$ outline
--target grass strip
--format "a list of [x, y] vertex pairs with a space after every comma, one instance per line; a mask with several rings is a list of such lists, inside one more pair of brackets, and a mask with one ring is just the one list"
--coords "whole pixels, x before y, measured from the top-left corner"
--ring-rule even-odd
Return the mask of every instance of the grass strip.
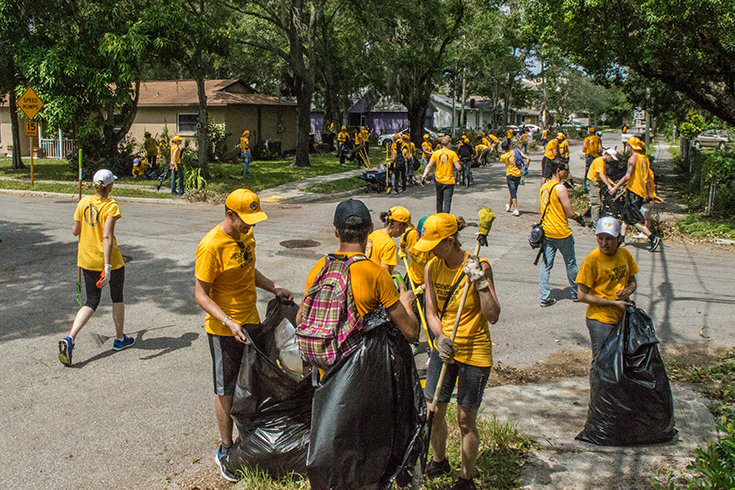
[[[51, 183], [37, 183], [33, 186], [28, 181], [0, 180], [0, 189], [6, 189], [45, 192], [49, 192], [78, 195], [78, 184], [74, 183], [67, 184]], [[171, 198], [171, 193], [163, 191], [159, 193], [142, 190], [116, 187], [113, 190], [111, 197], [138, 197], [164, 199]], [[94, 194], [94, 189], [84, 184], [81, 192], [85, 195], [89, 195]]]

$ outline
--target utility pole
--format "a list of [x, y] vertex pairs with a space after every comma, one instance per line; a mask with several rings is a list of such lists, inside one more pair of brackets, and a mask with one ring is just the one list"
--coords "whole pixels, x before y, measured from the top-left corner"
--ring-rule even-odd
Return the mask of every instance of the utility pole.
[[649, 148], [650, 140], [651, 140], [650, 135], [651, 126], [650, 107], [650, 88], [646, 88], [646, 96], [645, 119], [645, 142], [646, 148]]
[[452, 138], [456, 137], [455, 133], [456, 121], [456, 70], [453, 75], [452, 82], [452, 126], [451, 130]]
[[461, 114], [459, 126], [466, 129], [466, 114], [465, 110], [466, 90], [466, 68], [463, 68], [462, 77], [462, 92], [461, 99], [462, 97], [461, 104]]

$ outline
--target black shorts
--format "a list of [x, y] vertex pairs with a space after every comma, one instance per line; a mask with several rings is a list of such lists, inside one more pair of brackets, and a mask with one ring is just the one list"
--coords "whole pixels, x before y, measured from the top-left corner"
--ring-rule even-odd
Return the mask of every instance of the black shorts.
[[[438, 401], [442, 403], [449, 403], [455, 384], [457, 385], [457, 404], [463, 408], [472, 409], [478, 409], [482, 403], [484, 391], [491, 371], [491, 367], [478, 367], [456, 361], [450, 365], [449, 363]], [[434, 349], [431, 354], [427, 371], [424, 395], [427, 400], [433, 400], [443, 362], [439, 355], [438, 350]]]
[[622, 220], [629, 225], [635, 225], [639, 223], [645, 223], [645, 219], [640, 209], [643, 204], [644, 198], [628, 190], [623, 198], [625, 199], [621, 215]]
[[[96, 284], [100, 279], [102, 271], [95, 271], [82, 269], [85, 286], [86, 296], [86, 300], [85, 305], [95, 311], [100, 303], [102, 289], [98, 288]], [[110, 295], [113, 303], [123, 303], [123, 295], [125, 272], [125, 266], [112, 270], [108, 286], [110, 291]]]
[[208, 333], [209, 346], [212, 359], [214, 390], [215, 395], [233, 395], [238, 377], [245, 345], [237, 340], [234, 336], [225, 336], [215, 335]]

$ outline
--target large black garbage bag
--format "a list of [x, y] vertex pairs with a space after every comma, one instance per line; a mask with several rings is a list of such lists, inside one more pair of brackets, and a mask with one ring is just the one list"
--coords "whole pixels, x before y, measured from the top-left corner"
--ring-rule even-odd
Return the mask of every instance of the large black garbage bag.
[[277, 364], [278, 354], [274, 334], [281, 320], [286, 318], [294, 324], [298, 306], [292, 302], [284, 303], [276, 297], [268, 305], [266, 318], [261, 327], [252, 330], [249, 335], [253, 343], [245, 347], [233, 401], [232, 414], [239, 432], [239, 438], [228, 454], [225, 463], [229, 471], [235, 472], [242, 467], [257, 468], [267, 472], [276, 478], [293, 471], [305, 473], [308, 447], [313, 389], [310, 376], [298, 382], [288, 376]]
[[599, 445], [618, 446], [657, 443], [670, 441], [676, 433], [674, 426], [674, 405], [668, 378], [657, 346], [658, 342], [651, 318], [642, 310], [633, 306], [627, 308], [623, 319], [607, 338], [592, 366], [590, 374], [590, 401], [585, 429], [575, 438]]
[[314, 394], [310, 443], [307, 464], [307, 471], [312, 489], [349, 489], [376, 484], [386, 489], [394, 481], [402, 485], [409, 483], [417, 460], [425, 444], [423, 433], [427, 413], [425, 402], [409, 344], [403, 336], [392, 324], [383, 307], [364, 317], [365, 336], [359, 348], [325, 372]]

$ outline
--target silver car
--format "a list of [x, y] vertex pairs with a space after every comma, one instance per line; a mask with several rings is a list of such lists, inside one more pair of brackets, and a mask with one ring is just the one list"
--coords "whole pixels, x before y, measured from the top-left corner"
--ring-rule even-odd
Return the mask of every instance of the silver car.
[[693, 143], [696, 148], [716, 148], [722, 150], [726, 148], [733, 140], [733, 134], [724, 130], [706, 130], [701, 133], [695, 138]]

